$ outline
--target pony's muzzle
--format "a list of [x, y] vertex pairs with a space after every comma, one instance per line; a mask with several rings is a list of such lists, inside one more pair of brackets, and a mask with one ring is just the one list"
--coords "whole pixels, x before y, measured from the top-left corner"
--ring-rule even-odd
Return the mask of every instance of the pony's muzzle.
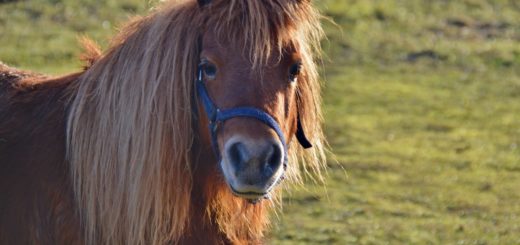
[[248, 139], [238, 136], [233, 136], [225, 143], [223, 158], [221, 162], [224, 174], [229, 185], [235, 195], [248, 199], [258, 199], [268, 194], [268, 193], [276, 183], [283, 173], [284, 152], [283, 147], [279, 141], [272, 139]]

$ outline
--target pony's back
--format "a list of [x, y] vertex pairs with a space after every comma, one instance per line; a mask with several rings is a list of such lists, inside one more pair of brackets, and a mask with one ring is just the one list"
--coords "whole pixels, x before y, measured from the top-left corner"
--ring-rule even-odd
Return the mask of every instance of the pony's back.
[[73, 197], [68, 178], [68, 167], [64, 162], [65, 150], [65, 91], [68, 84], [79, 76], [76, 74], [56, 79], [52, 79], [39, 75], [10, 68], [0, 62], [0, 244], [31, 244], [35, 243], [52, 244], [66, 244], [77, 243], [80, 237], [78, 220], [72, 203]]

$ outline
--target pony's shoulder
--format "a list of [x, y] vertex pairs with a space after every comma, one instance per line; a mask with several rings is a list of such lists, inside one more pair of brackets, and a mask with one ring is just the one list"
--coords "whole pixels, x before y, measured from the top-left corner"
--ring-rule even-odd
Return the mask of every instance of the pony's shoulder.
[[80, 244], [81, 234], [71, 195], [72, 191], [67, 177], [68, 171], [65, 158], [65, 136], [67, 93], [68, 84], [77, 78], [77, 74], [56, 78], [18, 70], [0, 63], [0, 200], [0, 244], [33, 244], [37, 243], [50, 244]]

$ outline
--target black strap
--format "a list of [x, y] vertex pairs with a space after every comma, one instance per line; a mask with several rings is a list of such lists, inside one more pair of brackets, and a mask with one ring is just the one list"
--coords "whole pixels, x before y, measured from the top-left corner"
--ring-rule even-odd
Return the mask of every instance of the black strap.
[[303, 128], [302, 125], [299, 113], [298, 112], [297, 121], [297, 126], [296, 137], [302, 147], [305, 149], [311, 148], [313, 146], [309, 141], [306, 136]]

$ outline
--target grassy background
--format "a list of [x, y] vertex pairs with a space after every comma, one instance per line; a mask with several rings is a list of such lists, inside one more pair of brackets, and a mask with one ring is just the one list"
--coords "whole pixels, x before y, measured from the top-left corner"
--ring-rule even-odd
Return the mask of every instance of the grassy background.
[[[324, 0], [315, 2], [337, 25], [324, 21], [329, 39], [324, 44], [327, 59], [323, 67], [326, 133], [338, 163], [331, 162], [325, 187], [310, 185], [287, 194], [282, 213], [270, 236], [274, 244], [520, 244], [520, 2], [513, 0], [460, 0], [456, 1], [398, 0]], [[82, 0], [28, 0], [16, 2], [0, 0], [0, 60], [12, 65], [45, 73], [58, 74], [78, 69], [76, 36], [84, 33], [104, 45], [118, 24], [135, 14], [144, 13], [152, 4], [146, 1], [128, 0]]]

